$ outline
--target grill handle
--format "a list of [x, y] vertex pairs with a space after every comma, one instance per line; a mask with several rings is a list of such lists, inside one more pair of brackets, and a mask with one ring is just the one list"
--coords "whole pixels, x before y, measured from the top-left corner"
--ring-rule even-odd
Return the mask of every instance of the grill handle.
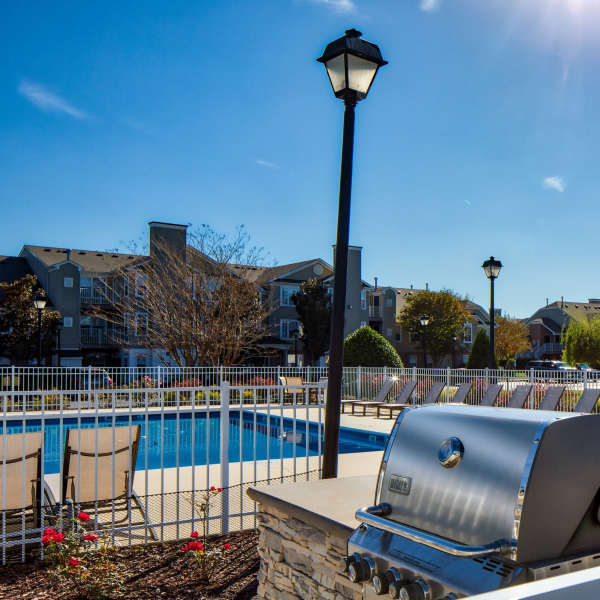
[[381, 516], [391, 513], [391, 507], [386, 503], [360, 509], [355, 514], [355, 518], [363, 523], [438, 550], [456, 556], [473, 558], [498, 553], [504, 553], [514, 550], [515, 545], [504, 539], [497, 540], [489, 544], [477, 546], [462, 545], [414, 528], [386, 519]]

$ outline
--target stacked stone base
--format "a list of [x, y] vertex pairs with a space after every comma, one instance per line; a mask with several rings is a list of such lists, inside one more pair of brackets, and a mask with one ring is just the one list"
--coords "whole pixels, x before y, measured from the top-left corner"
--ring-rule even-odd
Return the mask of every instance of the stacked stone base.
[[260, 505], [259, 524], [259, 551], [261, 562], [259, 577], [258, 597], [267, 600], [362, 600], [362, 586], [351, 583], [343, 573], [347, 539], [351, 531], [341, 527], [327, 527], [319, 528], [295, 517], [279, 511], [272, 506]]

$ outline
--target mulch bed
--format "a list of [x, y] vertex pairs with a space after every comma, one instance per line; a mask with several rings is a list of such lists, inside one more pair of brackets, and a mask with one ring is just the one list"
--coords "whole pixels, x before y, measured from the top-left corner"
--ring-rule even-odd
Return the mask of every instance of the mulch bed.
[[[124, 589], [112, 597], [130, 600], [192, 600], [208, 599], [247, 600], [254, 598], [256, 594], [259, 559], [257, 552], [257, 534], [253, 530], [211, 539], [217, 544], [231, 543], [224, 567], [216, 572], [210, 582], [203, 582], [193, 562], [181, 550], [182, 542], [156, 543], [119, 549], [119, 562], [124, 566], [126, 578]], [[0, 600], [82, 600], [80, 596], [61, 590], [49, 580], [47, 568], [38, 562], [0, 567]]]

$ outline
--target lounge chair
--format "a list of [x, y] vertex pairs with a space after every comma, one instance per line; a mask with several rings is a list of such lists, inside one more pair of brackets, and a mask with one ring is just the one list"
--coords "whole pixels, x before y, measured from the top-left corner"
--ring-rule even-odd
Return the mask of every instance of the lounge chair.
[[591, 413], [597, 402], [600, 395], [600, 389], [594, 388], [589, 388], [584, 391], [576, 405], [574, 411], [576, 412]]
[[[445, 387], [445, 383], [439, 382], [434, 382], [424, 400], [422, 404], [434, 404], [438, 399], [441, 393]], [[401, 411], [410, 406], [412, 406], [411, 404], [401, 403], [393, 403], [395, 404], [382, 405], [381, 408], [389, 411], [390, 418], [392, 418], [392, 411]]]
[[391, 378], [385, 380], [378, 392], [375, 400], [370, 401], [356, 400], [342, 400], [341, 407], [342, 405], [342, 414], [344, 411], [344, 406], [348, 404], [351, 406], [351, 411], [354, 416], [354, 412], [355, 406], [361, 406], [363, 409], [362, 415], [365, 416], [367, 407], [374, 406], [384, 403], [386, 397], [398, 379], [394, 378]]
[[410, 406], [410, 399], [418, 382], [411, 380], [406, 382], [401, 391], [396, 397], [394, 403], [380, 403], [376, 408], [376, 415], [379, 419], [382, 410], [389, 410], [389, 418], [392, 418], [392, 410], [396, 409], [396, 410], [405, 408]]
[[[23, 531], [39, 528], [40, 524], [40, 494], [42, 433], [38, 432], [0, 435], [0, 542], [7, 546], [21, 544], [24, 536]], [[35, 540], [30, 539], [31, 535], [26, 536], [27, 540], [39, 542], [39, 533], [34, 533]], [[6, 440], [6, 454], [3, 453], [4, 440]]]
[[512, 394], [508, 406], [510, 408], [524, 408], [533, 387], [532, 385], [520, 385], [515, 388]]
[[[140, 435], [140, 425], [114, 427], [74, 429], [67, 429], [63, 464], [62, 479], [59, 483], [60, 487], [60, 505], [68, 507], [72, 519], [77, 505], [77, 510], [87, 510], [95, 515], [97, 526], [110, 528], [112, 524], [131, 522], [133, 510], [137, 510], [141, 518], [135, 522], [142, 523], [146, 521], [141, 503], [133, 490], [133, 482]], [[49, 499], [52, 504], [57, 505], [55, 497], [49, 490]], [[154, 537], [151, 527], [150, 535]]]
[[539, 410], [547, 410], [554, 411], [558, 405], [563, 394], [566, 386], [550, 386], [547, 390], [539, 405]]
[[501, 384], [490, 384], [487, 389], [480, 403], [481, 406], [493, 406], [502, 388]]
[[468, 382], [464, 383], [461, 383], [458, 388], [451, 400], [452, 403], [457, 403], [462, 404], [466, 401], [466, 397], [467, 397], [472, 387], [472, 382]]

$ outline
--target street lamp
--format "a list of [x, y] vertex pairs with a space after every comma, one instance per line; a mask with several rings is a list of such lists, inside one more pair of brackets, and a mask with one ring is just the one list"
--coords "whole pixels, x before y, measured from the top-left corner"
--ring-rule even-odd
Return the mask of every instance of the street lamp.
[[492, 256], [491, 255], [490, 259], [483, 262], [482, 267], [486, 275], [490, 281], [490, 340], [488, 365], [489, 369], [495, 369], [495, 324], [494, 301], [494, 280], [498, 277], [503, 264]]
[[42, 313], [46, 306], [47, 300], [43, 293], [39, 292], [35, 297], [33, 303], [38, 312], [38, 356], [37, 361], [38, 367], [41, 366], [42, 343], [41, 342], [41, 325]]
[[424, 314], [419, 317], [419, 322], [423, 329], [423, 336], [422, 340], [423, 344], [423, 348], [424, 368], [427, 368], [426, 352], [426, 329], [430, 322], [430, 316]]
[[356, 103], [366, 97], [379, 68], [388, 62], [382, 59], [379, 47], [362, 39], [359, 31], [351, 29], [346, 31], [344, 36], [328, 44], [322, 56], [316, 60], [324, 64], [335, 96], [345, 103], [340, 181], [338, 217], [334, 275], [334, 286], [329, 358], [329, 371], [325, 417], [324, 449], [322, 471], [323, 478], [337, 477], [337, 459], [343, 366], [342, 366], [346, 292], [349, 227], [353, 153], [355, 112]]

